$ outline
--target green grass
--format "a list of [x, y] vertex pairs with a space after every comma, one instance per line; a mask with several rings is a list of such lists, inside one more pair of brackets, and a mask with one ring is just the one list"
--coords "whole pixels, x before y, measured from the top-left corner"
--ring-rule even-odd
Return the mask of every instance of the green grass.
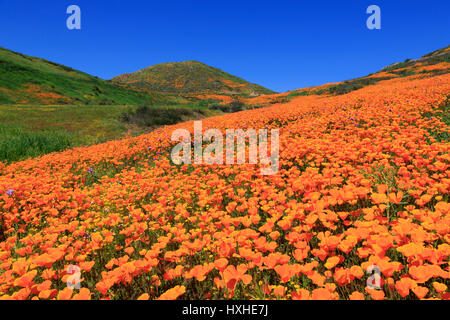
[[286, 96], [289, 97], [290, 97], [293, 98], [291, 97], [305, 96], [311, 95], [312, 94], [308, 91], [294, 91], [290, 93]]
[[143, 132], [138, 130], [134, 131], [119, 120], [121, 112], [126, 111], [128, 107], [120, 105], [108, 106], [87, 106], [83, 105], [59, 106], [48, 106], [30, 105], [28, 106], [0, 106], [0, 161], [14, 161], [37, 156], [75, 146], [95, 144], [122, 137], [129, 131], [135, 135]]
[[389, 72], [399, 69], [414, 65], [414, 62], [409, 59], [408, 59], [403, 62], [397, 63], [383, 69], [382, 70], [382, 71]]
[[63, 150], [72, 146], [74, 140], [72, 135], [68, 132], [61, 130], [47, 130], [39, 132], [28, 131], [16, 126], [0, 124], [0, 159], [5, 160], [9, 162], [31, 157], [35, 157], [44, 154]]
[[[445, 102], [435, 110], [432, 112], [427, 112], [421, 115], [425, 118], [438, 117], [445, 125], [450, 126], [450, 96], [448, 96]], [[436, 130], [435, 128], [431, 129], [431, 127], [428, 131], [432, 137], [433, 137], [439, 142], [448, 142], [450, 139], [450, 133], [447, 131]]]
[[[120, 138], [129, 135], [134, 136], [146, 133], [159, 126], [197, 118], [203, 118], [214, 114], [207, 105], [193, 104], [158, 106], [150, 106], [144, 114], [135, 113], [138, 107], [121, 105], [98, 106], [74, 105], [48, 106], [35, 105], [19, 106], [0, 105], [0, 161], [16, 161], [78, 146], [92, 145]], [[123, 114], [138, 115], [130, 121], [123, 121]]]

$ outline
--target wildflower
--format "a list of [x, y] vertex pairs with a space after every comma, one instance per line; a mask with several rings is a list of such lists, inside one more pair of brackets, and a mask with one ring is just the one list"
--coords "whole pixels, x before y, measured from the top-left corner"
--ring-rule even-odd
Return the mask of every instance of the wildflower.
[[168, 290], [159, 297], [158, 300], [175, 300], [186, 292], [186, 288], [183, 286], [178, 285]]

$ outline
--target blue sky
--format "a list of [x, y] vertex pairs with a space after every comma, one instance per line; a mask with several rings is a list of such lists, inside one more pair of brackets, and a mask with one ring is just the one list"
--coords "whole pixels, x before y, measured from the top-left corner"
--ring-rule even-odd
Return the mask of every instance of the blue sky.
[[[113, 0], [43, 0], [39, 1], [19, 0], [0, 0], [0, 46], [26, 54], [41, 57], [107, 79], [126, 72], [133, 72], [153, 64], [174, 61], [197, 60], [280, 92], [299, 88], [344, 80], [366, 75], [392, 63], [418, 57], [449, 44], [450, 24], [450, 1], [436, 0], [418, 1], [396, 0], [383, 1], [347, 0], [338, 1], [306, 0], [257, 0], [186, 0], [182, 1], [166, 0], [127, 1]], [[82, 30], [67, 30], [66, 25], [66, 8], [72, 4], [80, 6], [82, 14]], [[381, 30], [369, 30], [366, 26], [366, 7], [376, 3], [381, 9]]]

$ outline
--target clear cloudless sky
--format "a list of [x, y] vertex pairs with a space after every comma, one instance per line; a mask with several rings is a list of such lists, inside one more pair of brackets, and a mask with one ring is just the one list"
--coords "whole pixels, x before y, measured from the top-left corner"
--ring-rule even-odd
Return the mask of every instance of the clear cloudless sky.
[[[304, 87], [345, 80], [370, 74], [394, 62], [403, 61], [408, 58], [417, 58], [427, 53], [449, 45], [450, 23], [450, 0], [417, 1], [413, 0], [269, 0], [75, 0], [0, 0], [0, 46], [29, 55], [41, 57], [107, 79], [123, 73], [133, 72], [153, 64], [174, 61], [197, 60], [271, 89], [280, 92]], [[67, 6], [75, 4], [81, 8], [81, 30], [68, 30], [66, 26]], [[374, 4], [381, 8], [381, 30], [370, 30], [366, 27], [367, 7]]]

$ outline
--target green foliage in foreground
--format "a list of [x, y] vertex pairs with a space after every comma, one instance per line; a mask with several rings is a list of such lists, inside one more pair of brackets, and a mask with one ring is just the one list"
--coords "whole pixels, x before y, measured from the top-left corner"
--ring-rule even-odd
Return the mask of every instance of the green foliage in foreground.
[[28, 106], [0, 106], [0, 161], [15, 161], [38, 156], [72, 147], [95, 144], [119, 138], [127, 133], [129, 129], [117, 119], [122, 111], [126, 110], [127, 106], [87, 106], [83, 105], [59, 106], [43, 106], [32, 105]]
[[157, 127], [193, 119], [203, 118], [211, 114], [209, 107], [201, 104], [180, 105], [136, 107], [121, 105], [102, 106], [78, 105], [43, 106], [38, 105], [18, 106], [0, 106], [0, 161], [11, 162], [79, 146], [92, 145], [120, 138], [129, 135], [134, 136], [146, 133]]
[[30, 157], [35, 157], [44, 154], [63, 150], [72, 146], [74, 142], [73, 136], [69, 132], [60, 130], [48, 130], [40, 132], [27, 131], [20, 128], [8, 127], [0, 124], [0, 160], [14, 161]]

